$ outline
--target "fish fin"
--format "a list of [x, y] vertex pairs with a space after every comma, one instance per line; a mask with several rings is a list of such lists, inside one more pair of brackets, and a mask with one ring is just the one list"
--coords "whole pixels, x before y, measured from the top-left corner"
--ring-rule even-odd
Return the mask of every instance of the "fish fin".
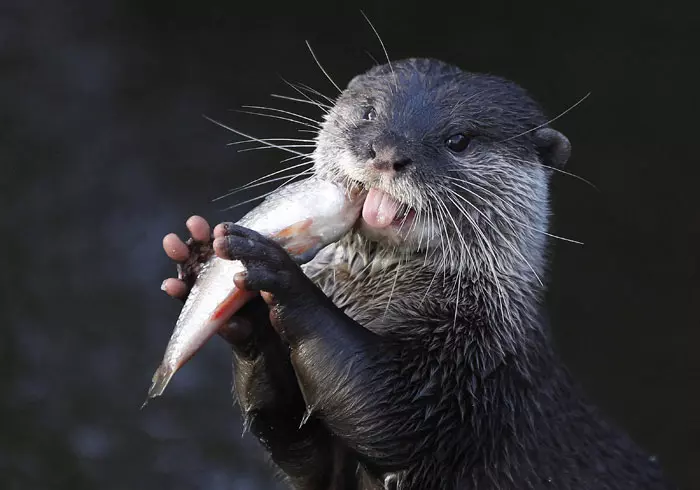
[[161, 396], [172, 378], [176, 370], [171, 367], [164, 364], [161, 364], [153, 375], [151, 388], [150, 386], [147, 399], [142, 408], [146, 405], [149, 400], [156, 397]]
[[291, 238], [304, 232], [312, 225], [314, 219], [308, 218], [304, 220], [293, 224], [289, 226], [284, 228], [278, 232], [273, 235], [273, 239], [280, 241], [284, 239]]
[[319, 236], [309, 236], [308, 231], [313, 223], [313, 218], [307, 218], [282, 229], [278, 232], [272, 235], [272, 239], [284, 248], [290, 255], [303, 261], [310, 260], [318, 251], [318, 246], [321, 240]]
[[309, 259], [313, 257], [318, 252], [317, 248], [320, 242], [320, 237], [314, 237], [307, 237], [295, 239], [290, 240], [284, 247], [287, 252], [294, 257], [297, 257], [301, 259], [307, 256], [307, 254], [310, 255]]

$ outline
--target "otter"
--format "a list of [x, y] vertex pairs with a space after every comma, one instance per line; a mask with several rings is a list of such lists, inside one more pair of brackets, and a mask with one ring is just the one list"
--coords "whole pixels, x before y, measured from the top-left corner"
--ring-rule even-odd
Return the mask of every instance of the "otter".
[[[251, 230], [229, 223], [219, 223], [210, 235], [209, 223], [196, 216], [187, 221], [193, 243], [210, 243], [219, 256], [243, 261], [248, 271], [235, 277], [236, 286], [262, 292], [259, 301], [252, 302], [221, 333], [233, 349], [234, 391], [243, 413], [245, 425], [259, 440], [290, 486], [296, 489], [483, 489], [669, 489], [659, 465], [589, 403], [553, 351], [542, 301], [548, 236], [550, 176], [569, 160], [570, 141], [551, 126], [540, 106], [517, 84], [495, 76], [471, 73], [433, 59], [409, 59], [377, 66], [351, 80], [325, 118], [313, 153], [314, 172], [323, 178], [368, 190], [361, 218], [350, 233], [326, 249], [302, 269], [279, 246]], [[169, 257], [182, 262], [193, 249], [171, 234], [164, 240]], [[184, 297], [188, 285], [171, 278], [162, 286], [171, 296]]]

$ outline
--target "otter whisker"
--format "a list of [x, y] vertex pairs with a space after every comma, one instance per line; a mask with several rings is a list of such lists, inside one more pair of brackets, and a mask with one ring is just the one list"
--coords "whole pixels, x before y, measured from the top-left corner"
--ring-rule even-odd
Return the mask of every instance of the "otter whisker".
[[290, 118], [277, 115], [263, 113], [259, 112], [251, 111], [235, 110], [235, 112], [252, 115], [254, 115], [276, 119], [283, 120], [291, 122], [318, 130], [320, 129], [320, 126], [315, 125]]
[[[441, 209], [437, 207], [435, 209], [435, 216], [440, 225], [441, 233], [439, 233], [440, 241], [440, 250], [441, 252], [440, 257], [442, 260], [440, 264], [438, 264], [437, 271], [442, 271], [443, 275], [443, 284], [446, 280], [447, 274], [447, 267], [451, 257], [448, 257], [448, 249], [445, 244], [445, 241], [449, 232], [449, 230], [443, 218]], [[431, 252], [431, 260], [437, 252], [437, 249]], [[431, 189], [430, 194], [434, 194]]]
[[590, 186], [594, 189], [599, 192], [598, 187], [588, 180], [580, 176], [556, 167], [545, 164], [537, 161], [533, 161], [521, 159], [513, 156], [513, 160], [521, 162], [521, 163], [537, 165], [553, 170], [562, 174], [570, 176], [579, 180], [585, 183]]
[[459, 310], [460, 301], [461, 281], [462, 275], [462, 271], [460, 268], [457, 275], [457, 289], [455, 303], [455, 308], [453, 324], [453, 328], [456, 328]]
[[[276, 182], [290, 178], [289, 174], [284, 176], [277, 177], [263, 181], [252, 184], [247, 185], [226, 194], [225, 195], [215, 199], [212, 202], [219, 200], [225, 197], [229, 197], [238, 193], [257, 187], [270, 184]], [[294, 175], [296, 177], [304, 175], [313, 173], [313, 167], [305, 170]]]
[[[448, 259], [448, 252], [449, 254], [449, 261], [452, 261], [451, 253], [451, 249], [445, 245], [445, 235], [449, 234], [449, 229], [447, 225], [443, 216], [443, 212], [442, 208], [438, 206], [436, 209], [436, 215], [441, 225], [441, 229], [445, 232], [442, 234], [440, 234], [442, 255], [444, 263], [443, 270], [444, 278], [446, 278], [446, 271], [445, 271]], [[437, 195], [430, 189], [430, 193], [434, 196], [434, 202], [441, 204], [441, 202]]]
[[[312, 98], [298, 86], [282, 78], [283, 81], [303, 97], [310, 103], [318, 106], [323, 111], [325, 115], [334, 115], [343, 122], [344, 129], [348, 129], [344, 118], [334, 110], [333, 104], [334, 104], [333, 100], [308, 86], [300, 83], [300, 86], [313, 93], [315, 93], [329, 101], [331, 105], [322, 103]], [[291, 100], [295, 100], [301, 102], [305, 102], [301, 99], [289, 98]]]
[[[571, 173], [558, 168], [541, 163], [542, 162], [524, 160], [517, 157], [509, 153], [508, 154], [509, 158], [511, 158], [515, 161], [518, 161], [522, 163], [537, 165], [556, 171], [560, 173], [574, 178], [581, 181], [590, 186], [597, 191], [599, 191], [598, 187], [586, 179], [576, 174]], [[463, 173], [463, 170], [458, 168], [453, 168], [451, 169], [447, 169], [447, 171], [452, 172], [456, 172]]]
[[329, 113], [328, 109], [332, 109], [332, 106], [315, 101], [310, 99], [306, 100], [289, 96], [278, 94], [273, 93], [269, 95], [275, 98], [297, 102], [302, 103], [314, 105], [318, 107], [324, 111], [322, 112]]
[[306, 44], [314, 60], [322, 72], [338, 91], [338, 92], [342, 92], [342, 90], [333, 80], [327, 72], [323, 67], [319, 61], [310, 44], [308, 40], [307, 39]]
[[303, 154], [290, 157], [284, 159], [279, 162], [280, 163], [285, 163], [292, 160], [303, 158], [308, 158], [312, 160], [311, 162], [305, 162], [308, 164], [313, 163], [313, 153], [309, 154]]
[[[293, 88], [301, 93], [307, 100], [281, 95], [275, 94], [271, 94], [271, 96], [276, 98], [293, 101], [301, 103], [311, 104], [317, 106], [326, 115], [333, 115], [340, 119], [345, 123], [347, 123], [347, 119], [340, 114], [336, 112], [332, 106], [325, 104], [320, 103], [312, 99], [304, 93], [294, 86]], [[353, 121], [351, 121], [355, 127], [357, 127], [356, 123]]]
[[493, 246], [477, 223], [463, 207], [449, 195], [447, 197], [467, 220], [477, 234], [477, 246], [481, 249], [482, 245], [489, 249], [488, 251], [484, 250], [481, 256], [485, 257], [489, 268], [494, 280], [494, 285], [499, 298], [499, 306], [504, 317], [508, 317], [509, 312], [509, 308], [506, 302], [507, 294], [501, 283], [494, 261], [496, 257], [496, 253]]
[[376, 29], [370, 20], [364, 12], [365, 11], [359, 10], [373, 31], [377, 38], [381, 46], [387, 60], [387, 62], [392, 73], [397, 91], [398, 91], [398, 80], [387, 51], [383, 41], [381, 37]]
[[[293, 169], [312, 164], [314, 162], [305, 162], [298, 164], [275, 171], [254, 180], [248, 183], [238, 187], [231, 189], [225, 194], [212, 200], [213, 203], [241, 191], [253, 186], [253, 184], [257, 184], [263, 180], [288, 171]], [[287, 178], [290, 176], [284, 176], [279, 179]], [[294, 158], [299, 158], [297, 157], [291, 157]]]
[[244, 105], [241, 107], [248, 109], [263, 110], [275, 112], [285, 114], [291, 116], [296, 117], [304, 121], [307, 121], [313, 124], [320, 126], [320, 122], [314, 119], [294, 112], [281, 109], [264, 106], [248, 105]]
[[[303, 97], [313, 103], [321, 104], [326, 107], [330, 108], [334, 106], [335, 102], [332, 98], [326, 96], [320, 92], [305, 84], [301, 83], [293, 83], [281, 77], [282, 81], [298, 93]], [[310, 97], [306, 92], [308, 92], [322, 98], [330, 104], [326, 104], [319, 101]]]
[[[279, 141], [300, 142], [311, 143], [315, 144], [315, 140], [311, 139], [306, 139], [296, 138], [298, 139], [290, 138], [266, 138], [260, 140], [267, 142]], [[232, 146], [249, 143], [258, 142], [258, 140], [246, 139], [248, 140], [243, 140], [227, 143], [227, 146]]]
[[304, 157], [309, 155], [300, 152], [267, 142], [266, 140], [254, 137], [248, 134], [242, 132], [224, 124], [205, 115], [203, 115], [204, 118], [213, 123], [238, 135], [260, 143], [266, 145], [277, 148], [290, 153]]
[[372, 53], [365, 49], [364, 51], [370, 58], [373, 62], [375, 66], [381, 65], [380, 64], [377, 60], [372, 54]]
[[235, 208], [264, 198], [276, 192], [290, 183], [301, 176], [307, 174], [307, 170], [296, 174], [291, 177], [285, 182], [274, 189], [262, 195], [240, 202], [222, 210], [223, 211], [227, 211]]
[[[339, 123], [343, 122], [344, 129], [348, 129], [347, 124], [348, 120], [335, 110], [335, 101], [331, 98], [305, 84], [294, 84], [283, 79], [284, 82], [312, 103], [319, 105], [323, 109], [324, 107], [329, 109], [324, 111], [326, 115], [332, 115], [337, 117]], [[305, 93], [302, 89], [323, 98], [328, 101], [331, 105], [322, 104], [315, 100]], [[351, 120], [351, 122], [355, 128], [357, 124]]]
[[396, 266], [396, 271], [392, 285], [387, 303], [384, 311], [383, 318], [385, 318], [389, 310], [390, 305], [395, 289], [399, 275], [401, 263], [401, 256], [399, 256], [398, 262]]
[[429, 226], [430, 230], [430, 236], [426, 240], [426, 252], [423, 264], [423, 267], [426, 267], [428, 258], [430, 256], [429, 249], [427, 249], [428, 244], [430, 240], [432, 240], [434, 236], [433, 231], [435, 226], [433, 216], [433, 212], [432, 205], [428, 199], [427, 201], [427, 210], [422, 211], [425, 217], [425, 221], [424, 226], [421, 227], [421, 232], [417, 248], [417, 251], [420, 251], [427, 226]]
[[335, 105], [336, 101], [332, 98], [315, 89], [311, 87], [307, 84], [301, 83], [299, 83], [294, 85], [296, 87], [300, 87], [300, 88], [320, 97], [321, 97], [328, 101], [330, 104]]
[[271, 147], [267, 145], [262, 146], [239, 149], [238, 148], [237, 152], [246, 152], [264, 149], [273, 149], [304, 148], [314, 148], [317, 146], [314, 144], [307, 144], [303, 145], [299, 144], [300, 145], [281, 145], [277, 148]]
[[[339, 119], [338, 123], [342, 122], [345, 130], [347, 130], [347, 120], [334, 110], [334, 106], [322, 103], [312, 98], [299, 87], [301, 87], [308, 91], [326, 99], [332, 104], [334, 104], [334, 100], [305, 84], [294, 84], [282, 78], [283, 81], [303, 97], [310, 103], [318, 106], [323, 111], [325, 115], [334, 115]], [[272, 95], [281, 98], [286, 98], [290, 100], [294, 100], [300, 102], [306, 102], [303, 100], [274, 94]], [[353, 122], [354, 127], [358, 126]]]
[[[439, 234], [440, 238], [440, 244], [443, 251], [441, 255], [443, 261], [443, 265], [439, 267], [434, 267], [434, 271], [432, 277], [420, 302], [419, 301], [419, 305], [422, 305], [428, 295], [433, 284], [441, 269], [443, 272], [443, 278], [445, 269], [444, 264], [446, 259], [446, 255], [444, 252], [444, 246], [442, 236], [442, 234]], [[431, 220], [431, 232], [435, 228], [434, 223], [434, 211], [430, 200], [428, 200], [428, 208], [429, 216]], [[431, 251], [426, 251], [423, 266], [425, 269], [429, 257], [431, 258], [435, 254]], [[419, 244], [420, 247], [420, 241]]]
[[[466, 210], [462, 205], [455, 201], [453, 197], [448, 194], [447, 197], [458, 210], [464, 218], [465, 217], [476, 233], [477, 241], [477, 246], [481, 247], [482, 245], [489, 249], [487, 253], [483, 253], [482, 256], [485, 257], [493, 273], [495, 282], [498, 282], [498, 275], [495, 266], [494, 259], [496, 256], [496, 252], [491, 243], [479, 226], [475, 220]], [[475, 265], [479, 264], [469, 255]], [[453, 194], [460, 196], [449, 189], [445, 188]]]
[[[412, 223], [408, 230], [407, 235], [410, 236], [416, 228], [420, 215], [418, 210], [414, 208], [415, 210], [414, 219], [413, 217]], [[409, 212], [407, 212], [405, 220], [407, 218], [410, 212], [410, 208], [409, 207]], [[402, 225], [403, 227], [403, 222]]]
[[533, 273], [542, 287], [544, 287], [544, 285], [534, 268], [521, 252], [514, 247], [512, 243], [498, 228], [485, 213], [463, 196], [448, 187], [445, 187], [446, 190], [461, 199], [470, 206], [478, 213], [482, 216], [495, 232], [501, 237], [508, 248], [519, 256], [527, 265]]
[[[516, 232], [514, 226], [521, 226], [536, 232], [541, 233], [552, 238], [576, 244], [583, 245], [583, 242], [556, 235], [550, 233], [531, 226], [521, 221], [516, 221], [508, 216], [501, 210], [487, 199], [476, 192], [466, 188], [459, 184], [453, 184], [456, 186], [468, 192], [481, 200], [492, 210], [498, 214], [504, 221], [508, 222], [511, 229]], [[457, 179], [452, 177], [446, 176], [448, 179], [470, 185], [482, 190], [491, 196], [500, 200], [505, 204], [510, 206], [524, 208], [520, 206], [502, 197], [486, 188], [468, 180]]]
[[507, 142], [525, 135], [535, 131], [544, 127], [552, 123], [562, 117], [582, 103], [592, 94], [589, 92], [571, 106], [562, 112], [558, 115], [544, 123], [537, 126], [533, 128], [511, 137], [504, 140], [501, 142]]
[[435, 270], [423, 296], [418, 305], [422, 305], [425, 300], [426, 299], [435, 280], [440, 270], [439, 268], [435, 268]]
[[[470, 260], [474, 263], [474, 259], [471, 255], [468, 245], [461, 230], [454, 219], [452, 215], [447, 208], [445, 204], [441, 201], [439, 201], [440, 206], [444, 208], [445, 213], [452, 223], [456, 234], [462, 247], [467, 250], [468, 255]], [[455, 268], [460, 269], [458, 261]]]

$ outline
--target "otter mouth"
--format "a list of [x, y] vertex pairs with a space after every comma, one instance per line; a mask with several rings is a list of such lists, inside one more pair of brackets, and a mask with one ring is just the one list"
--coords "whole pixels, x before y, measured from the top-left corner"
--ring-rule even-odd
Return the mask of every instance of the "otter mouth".
[[384, 229], [391, 227], [400, 228], [414, 219], [415, 215], [415, 210], [408, 205], [397, 200], [387, 193], [377, 188], [369, 188], [362, 209], [362, 218], [367, 225], [373, 228]]

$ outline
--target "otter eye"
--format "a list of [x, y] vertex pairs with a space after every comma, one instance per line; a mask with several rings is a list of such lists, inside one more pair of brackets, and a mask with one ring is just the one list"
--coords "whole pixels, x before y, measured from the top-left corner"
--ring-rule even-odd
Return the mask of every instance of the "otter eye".
[[367, 108], [366, 108], [363, 114], [363, 119], [371, 121], [376, 119], [377, 114], [375, 108], [373, 107], [369, 107]]
[[445, 144], [452, 152], [456, 153], [460, 153], [464, 151], [468, 148], [470, 142], [470, 138], [463, 134], [456, 134], [451, 136], [446, 140]]

